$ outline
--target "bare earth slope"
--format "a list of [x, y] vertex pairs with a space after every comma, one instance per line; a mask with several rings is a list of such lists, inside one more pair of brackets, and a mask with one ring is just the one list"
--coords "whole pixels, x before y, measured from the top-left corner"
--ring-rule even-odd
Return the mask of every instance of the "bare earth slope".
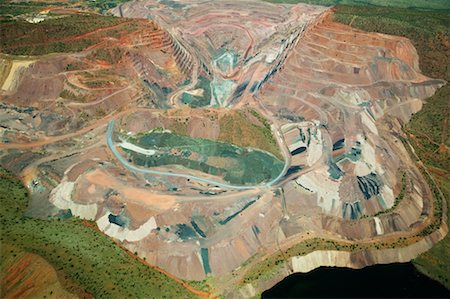
[[[14, 75], [18, 83], [2, 91], [4, 102], [0, 116], [3, 120], [0, 163], [18, 174], [29, 189], [32, 199], [28, 214], [39, 218], [67, 213], [96, 222], [100, 230], [149, 263], [185, 280], [208, 280], [217, 294], [229, 297], [252, 297], [293, 272], [304, 272], [323, 265], [359, 268], [371, 264], [409, 261], [432, 246], [447, 233], [446, 205], [439, 192], [410, 157], [401, 128], [422, 106], [422, 102], [446, 82], [421, 75], [416, 51], [409, 40], [400, 37], [360, 31], [331, 21], [331, 9], [307, 5], [277, 5], [254, 1], [183, 1], [179, 3], [147, 0], [126, 3], [113, 10], [119, 16], [147, 18], [152, 22], [141, 20], [139, 29], [71, 55], [64, 54], [40, 58]], [[108, 62], [97, 58], [103, 48], [120, 50], [119, 60]], [[231, 172], [235, 181], [226, 180]]]

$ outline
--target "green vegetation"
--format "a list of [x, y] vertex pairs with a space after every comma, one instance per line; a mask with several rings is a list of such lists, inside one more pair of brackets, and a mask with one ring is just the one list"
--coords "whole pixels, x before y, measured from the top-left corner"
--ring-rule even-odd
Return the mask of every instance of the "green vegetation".
[[23, 1], [19, 2], [15, 2], [10, 0], [0, 0], [0, 16], [15, 16], [23, 14], [33, 13], [37, 13], [43, 10], [47, 7], [51, 5], [59, 5], [63, 6], [65, 4], [61, 2], [39, 2], [33, 1], [27, 2]]
[[181, 165], [188, 168], [198, 170], [213, 175], [223, 177], [224, 180], [233, 184], [245, 185], [248, 184], [257, 184], [270, 181], [276, 178], [280, 173], [283, 168], [283, 162], [263, 151], [239, 147], [231, 144], [202, 138], [194, 138], [166, 132], [151, 131], [150, 133], [142, 134], [130, 140], [143, 148], [156, 150], [158, 152], [153, 155], [146, 155], [132, 151], [126, 150], [133, 162], [138, 165], [148, 167], [155, 167], [163, 165]]
[[86, 5], [90, 8], [98, 11], [102, 13], [106, 13], [106, 11], [115, 7], [121, 4], [130, 1], [128, 0], [85, 0]]
[[[405, 36], [411, 39], [419, 53], [421, 70], [428, 76], [450, 80], [450, 45], [450, 12], [421, 11], [409, 9], [398, 9], [378, 7], [338, 6], [334, 16], [336, 20], [353, 26], [363, 30]], [[407, 133], [416, 137], [408, 140], [413, 144], [415, 151], [424, 163], [428, 171], [432, 173], [434, 182], [422, 168], [420, 169], [427, 180], [434, 195], [434, 221], [418, 235], [422, 237], [428, 235], [434, 231], [441, 225], [443, 200], [434, 181], [438, 183], [448, 201], [450, 193], [450, 180], [448, 171], [450, 162], [448, 156], [449, 136], [448, 129], [450, 88], [445, 86], [429, 99], [423, 109], [412, 117], [411, 122], [404, 128]], [[376, 249], [401, 247], [408, 244], [407, 239], [401, 238], [393, 243], [351, 244], [315, 238], [295, 245], [287, 250], [276, 254], [251, 266], [244, 277], [243, 283], [251, 282], [260, 279], [266, 280], [275, 276], [285, 266], [284, 261], [293, 256], [304, 255], [315, 250], [326, 249], [353, 251], [358, 251], [366, 249]], [[419, 256], [414, 262], [421, 271], [438, 280], [450, 289], [450, 273], [447, 268], [450, 260], [450, 237], [448, 236], [429, 251]], [[401, 191], [393, 206], [397, 206], [404, 196], [406, 185], [406, 178], [403, 174]], [[312, 2], [334, 2], [336, 1], [310, 1]], [[293, 2], [309, 2], [307, 1], [289, 1]], [[409, 146], [405, 145], [409, 151]]]
[[[426, 173], [422, 167], [420, 169], [424, 177], [426, 178], [427, 182], [431, 189], [434, 200], [433, 221], [424, 229], [418, 235], [423, 237], [428, 235], [437, 230], [441, 226], [443, 218], [443, 199], [439, 191], [438, 186], [434, 182], [431, 176]], [[449, 261], [447, 259], [447, 264]]]
[[[223, 114], [215, 112], [212, 112], [208, 117], [210, 121], [219, 121], [220, 131], [217, 141], [229, 143], [242, 147], [249, 147], [263, 150], [270, 153], [280, 160], [284, 160], [277, 143], [272, 133], [270, 123], [262, 115], [251, 109], [247, 108], [242, 110], [229, 110]], [[188, 136], [188, 126], [189, 122], [188, 118], [182, 117], [176, 121], [169, 124], [166, 128], [174, 133], [181, 135]]]
[[41, 55], [56, 52], [77, 52], [82, 50], [89, 46], [99, 42], [99, 39], [94, 36], [83, 36], [83, 34], [89, 33], [95, 30], [119, 24], [125, 21], [119, 18], [95, 15], [91, 14], [78, 14], [73, 15], [53, 17], [39, 23], [34, 24], [18, 19], [7, 19], [0, 21], [0, 47], [2, 53], [17, 55]]
[[182, 102], [187, 105], [194, 108], [206, 106], [210, 104], [211, 97], [211, 93], [210, 82], [207, 78], [200, 76], [196, 88], [199, 88], [203, 89], [203, 96], [195, 96], [187, 93], [183, 93], [182, 98]]
[[400, 139], [404, 145], [407, 150], [409, 154], [415, 161], [418, 165], [418, 167], [421, 172], [423, 176], [426, 180], [432, 192], [433, 200], [434, 198], [433, 205], [433, 221], [418, 234], [417, 236], [425, 237], [433, 232], [441, 226], [443, 217], [443, 197], [439, 191], [439, 188], [435, 182], [433, 178], [422, 164], [419, 157], [416, 158], [416, 154], [412, 151], [409, 140], [405, 139], [404, 137], [400, 137]]
[[363, 219], [375, 217], [382, 215], [389, 214], [395, 211], [395, 210], [403, 199], [404, 199], [405, 194], [407, 185], [407, 180], [406, 172], [402, 172], [401, 183], [401, 188], [399, 193], [397, 197], [395, 198], [393, 206], [385, 210], [383, 210], [371, 215], [363, 215], [359, 218]]
[[119, 5], [128, 1], [129, 0], [87, 0], [77, 1], [73, 0], [51, 1], [22, 1], [4, 0], [0, 0], [0, 16], [16, 16], [24, 14], [37, 13], [50, 7], [57, 7], [73, 9], [86, 10], [92, 11], [99, 12], [103, 14], [107, 14], [107, 11]]
[[[62, 276], [46, 261], [41, 257], [26, 251], [14, 245], [7, 243], [2, 243], [2, 250], [9, 253], [1, 256], [0, 269], [0, 292], [4, 298], [11, 298], [21, 297], [26, 297], [22, 292], [32, 292], [26, 295], [30, 298], [45, 298], [50, 295], [53, 298], [68, 298], [70, 293], [74, 294], [80, 298], [87, 294], [82, 288], [73, 281]], [[18, 283], [11, 288], [12, 284], [6, 282], [12, 278]], [[26, 278], [33, 277], [32, 286], [31, 290]], [[25, 263], [27, 268], [23, 268], [19, 273], [15, 270], [22, 267]], [[46, 273], [46, 275], [37, 275], [35, 274]]]
[[62, 98], [73, 101], [84, 102], [85, 102], [86, 98], [85, 96], [78, 96], [76, 95], [71, 91], [64, 89], [60, 94], [59, 96]]
[[66, 71], [72, 71], [77, 70], [80, 68], [75, 64], [69, 63], [65, 68]]
[[84, 81], [83, 84], [89, 88], [100, 88], [105, 87], [110, 85], [110, 82], [107, 80], [95, 80], [93, 81]]
[[406, 173], [404, 172], [402, 173], [401, 184], [401, 188], [399, 193], [397, 197], [395, 198], [393, 206], [390, 208], [376, 213], [372, 216], [370, 217], [374, 217], [386, 214], [392, 213], [397, 207], [400, 202], [404, 199], [407, 183], [406, 178], [407, 180]]
[[211, 292], [212, 290], [211, 284], [212, 286], [214, 278], [212, 276], [208, 276], [205, 280], [199, 281], [184, 281], [188, 284], [194, 288], [201, 291], [206, 292]]
[[244, 276], [243, 283], [250, 283], [260, 279], [265, 280], [275, 277], [282, 268], [286, 266], [285, 261], [292, 257], [305, 255], [317, 250], [335, 250], [350, 251], [354, 252], [372, 249], [380, 249], [400, 247], [405, 246], [407, 239], [402, 237], [394, 242], [369, 243], [353, 244], [349, 242], [338, 242], [321, 238], [314, 238], [298, 243], [287, 250], [281, 251], [251, 266], [246, 272]]
[[[408, 9], [399, 9], [375, 7], [356, 7], [338, 6], [335, 16], [335, 20], [348, 24], [363, 30], [405, 36], [412, 41], [418, 52], [420, 59], [420, 67], [425, 75], [450, 81], [450, 11], [423, 11]], [[404, 126], [404, 130], [417, 155], [433, 178], [429, 177], [421, 166], [420, 169], [427, 180], [435, 198], [434, 221], [419, 235], [424, 236], [429, 234], [441, 225], [443, 200], [447, 200], [447, 207], [450, 203], [450, 176], [448, 172], [450, 168], [449, 150], [450, 142], [450, 134], [448, 129], [450, 105], [450, 86], [446, 85], [437, 91], [437, 93], [428, 99], [422, 110], [415, 114], [408, 124]], [[441, 241], [429, 251], [419, 256], [414, 263], [422, 272], [438, 280], [450, 289], [450, 273], [447, 268], [450, 260], [450, 238], [448, 234], [445, 239]], [[442, 191], [445, 198], [442, 198], [438, 188]], [[406, 149], [410, 151], [409, 145], [405, 144]], [[447, 209], [448, 218], [450, 216]]]
[[386, 0], [266, 0], [264, 1], [275, 3], [283, 3], [292, 4], [303, 3], [328, 6], [336, 5], [340, 5], [381, 6], [390, 7], [411, 8], [434, 9], [450, 9], [450, 5], [449, 1], [445, 0], [435, 0], [431, 1], [425, 0], [396, 0], [392, 1]]
[[[270, 123], [262, 116], [253, 110], [248, 109], [239, 111], [233, 114], [227, 114], [219, 119], [220, 128], [219, 141], [227, 142], [244, 147], [252, 147], [261, 149], [273, 154], [277, 159], [283, 160], [283, 157], [280, 152], [279, 148], [271, 130]], [[252, 122], [251, 118], [255, 119]]]
[[346, 24], [350, 24], [354, 27], [365, 31], [385, 33], [386, 34], [403, 36], [409, 38], [417, 50], [420, 58], [420, 67], [423, 73], [433, 78], [439, 78], [449, 80], [450, 76], [450, 53], [449, 49], [450, 37], [450, 11], [423, 11], [411, 9], [376, 7], [344, 6], [338, 6], [333, 20]]
[[[22, 215], [26, 209], [28, 197], [27, 191], [21, 182], [4, 169], [0, 168], [0, 200], [0, 210], [1, 244], [15, 246], [21, 250], [39, 255], [50, 263], [66, 277], [76, 282], [97, 298], [133, 298], [185, 298], [190, 297], [185, 288], [165, 275], [145, 265], [129, 255], [106, 236], [97, 231], [93, 223], [73, 218], [62, 220], [54, 219], [46, 220], [26, 218]], [[0, 246], [1, 256], [0, 265], [3, 270], [3, 263], [7, 256], [15, 252], [6, 251], [7, 246]]]
[[450, 160], [448, 147], [450, 147], [450, 130], [447, 129], [450, 109], [450, 85], [446, 85], [437, 91], [433, 97], [427, 100], [429, 102], [424, 105], [422, 110], [414, 115], [408, 125], [404, 129], [410, 136], [410, 141], [418, 155], [427, 165], [443, 169], [450, 169]]
[[[439, 281], [449, 289], [450, 289], [450, 272], [448, 269], [448, 262], [450, 259], [450, 237], [447, 235], [445, 239], [436, 244], [432, 249], [416, 258], [413, 262], [418, 269], [423, 273]], [[450, 193], [450, 181], [448, 172], [441, 175], [435, 175], [433, 176], [446, 196], [447, 198], [447, 207], [450, 202], [448, 200]], [[449, 211], [447, 209], [447, 219], [449, 219], [450, 215]]]
[[120, 60], [124, 54], [124, 49], [116, 47], [112, 47], [114, 48], [101, 48], [94, 50], [89, 57], [89, 58], [104, 61], [110, 64], [117, 64]]

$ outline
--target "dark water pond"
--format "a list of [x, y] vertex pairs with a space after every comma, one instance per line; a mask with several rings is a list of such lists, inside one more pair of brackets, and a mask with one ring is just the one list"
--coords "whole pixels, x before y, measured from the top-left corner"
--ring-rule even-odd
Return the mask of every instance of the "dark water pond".
[[439, 283], [429, 278], [417, 271], [411, 263], [399, 264], [377, 265], [357, 270], [342, 268], [322, 267], [314, 270], [308, 273], [301, 273], [293, 274], [262, 294], [262, 298], [309, 298], [313, 297], [320, 298], [371, 298], [375, 297], [386, 298], [450, 298], [450, 292], [443, 286]]

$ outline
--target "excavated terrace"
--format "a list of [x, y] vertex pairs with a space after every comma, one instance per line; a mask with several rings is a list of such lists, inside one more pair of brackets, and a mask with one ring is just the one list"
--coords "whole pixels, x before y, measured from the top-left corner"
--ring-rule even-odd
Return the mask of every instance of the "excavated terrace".
[[[357, 268], [376, 263], [404, 262], [427, 250], [447, 233], [445, 202], [438, 206], [426, 177], [410, 157], [403, 142], [401, 127], [444, 82], [426, 77], [420, 73], [418, 56], [411, 42], [405, 38], [365, 32], [332, 22], [331, 11], [323, 7], [306, 5], [278, 5], [254, 1], [164, 1], [130, 1], [113, 10], [116, 15], [142, 19], [138, 30], [118, 38], [108, 46], [123, 49], [121, 60], [107, 64], [91, 57], [92, 51], [106, 46], [106, 42], [76, 54], [62, 54], [41, 58], [29, 65], [16, 63], [13, 75], [18, 84], [0, 82], [5, 103], [0, 114], [3, 123], [0, 163], [21, 175], [33, 198], [29, 215], [44, 217], [57, 215], [69, 209], [73, 215], [96, 221], [101, 230], [147, 261], [182, 279], [202, 280], [211, 275], [218, 295], [251, 297], [273, 285], [294, 271], [304, 272], [320, 266], [344, 266]], [[229, 182], [223, 169], [233, 174], [233, 179], [254, 174], [258, 179], [245, 181], [242, 189]], [[90, 80], [94, 77], [108, 79], [109, 85], [98, 88]], [[167, 163], [155, 163], [153, 155], [171, 156]], [[265, 164], [271, 158], [278, 173], [269, 173]], [[441, 221], [431, 234], [421, 233], [437, 221]], [[157, 138], [167, 138], [172, 146], [155, 144]], [[183, 145], [174, 144], [173, 136], [182, 136]], [[205, 154], [204, 144], [214, 149]], [[265, 159], [253, 158], [256, 151]], [[443, 209], [440, 218], [433, 211]], [[69, 65], [77, 65], [78, 69], [67, 69]]]

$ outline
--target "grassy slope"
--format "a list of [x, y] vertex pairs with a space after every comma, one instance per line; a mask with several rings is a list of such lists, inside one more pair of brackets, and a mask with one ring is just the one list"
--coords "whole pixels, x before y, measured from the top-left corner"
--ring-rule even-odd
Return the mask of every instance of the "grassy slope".
[[0, 0], [0, 16], [16, 16], [24, 14], [34, 14], [44, 10], [50, 7], [54, 7], [71, 8], [75, 9], [84, 10], [95, 11], [104, 14], [110, 9], [120, 4], [129, 1], [127, 0], [88, 0], [74, 1], [70, 0], [50, 1], [52, 0], [44, 1], [26, 1], [16, 2], [12, 0]]
[[[2, 260], [0, 264], [0, 293], [3, 297], [8, 298], [30, 297], [39, 298], [77, 298], [74, 296], [82, 297], [88, 295], [78, 285], [71, 283], [67, 280], [62, 281], [55, 270], [46, 260], [39, 256], [25, 251], [19, 247], [3, 242], [1, 246], [5, 247], [1, 250], [10, 253], [6, 255], [2, 255]], [[32, 287], [29, 286], [32, 281]]]
[[[230, 144], [203, 138], [195, 138], [178, 134], [161, 132], [153, 132], [145, 134], [140, 134], [138, 138], [130, 138], [131, 142], [145, 148], [157, 148], [163, 151], [163, 154], [155, 156], [148, 156], [131, 151], [127, 151], [135, 164], [144, 166], [178, 165], [213, 175], [224, 175], [223, 179], [232, 184], [258, 184], [264, 181], [269, 181], [275, 179], [279, 174], [283, 167], [283, 163], [274, 157], [259, 151], [249, 151], [244, 154], [235, 152], [235, 147]], [[184, 155], [173, 155], [166, 149], [180, 149], [188, 151], [189, 155], [194, 154], [194, 159]], [[223, 164], [223, 162], [215, 163], [215, 158], [223, 158], [230, 159], [231, 162]], [[208, 157], [208, 161], [202, 162], [198, 161], [198, 155]]]
[[[450, 273], [449, 269], [450, 253], [450, 237], [448, 234], [445, 239], [440, 242], [427, 252], [421, 255], [413, 261], [414, 265], [423, 273], [439, 281], [449, 289], [450, 289]], [[448, 173], [442, 176], [437, 175], [433, 176], [440, 186], [441, 189], [447, 197], [447, 203], [450, 204], [449, 200], [450, 190], [450, 177]], [[449, 220], [450, 215], [449, 211], [447, 211], [447, 216]]]
[[[236, 113], [230, 113], [221, 118], [220, 119], [220, 130], [219, 141], [228, 142], [243, 147], [252, 147], [261, 149], [271, 153], [279, 159], [283, 161], [284, 159], [280, 152], [279, 148], [273, 135], [271, 130], [270, 125], [266, 119], [253, 110], [243, 110]], [[254, 122], [249, 121], [250, 115], [254, 116], [258, 120]]]
[[[281, 153], [274, 136], [273, 136], [269, 122], [261, 115], [254, 110], [250, 109], [244, 109], [240, 110], [229, 110], [219, 117], [220, 132], [217, 141], [230, 143], [242, 147], [251, 147], [260, 149], [268, 152], [284, 162], [284, 158]], [[166, 128], [177, 134], [189, 136], [188, 127], [188, 122], [180, 120], [171, 124]], [[210, 116], [215, 119], [218, 117], [215, 113]]]
[[448, 80], [450, 79], [450, 17], [450, 11], [423, 11], [410, 9], [377, 7], [339, 6], [335, 17], [335, 21], [347, 24], [352, 22], [352, 26], [367, 31], [378, 32], [393, 35], [405, 36], [411, 40], [418, 52], [420, 59], [420, 67], [423, 73], [428, 76]]
[[45, 9], [49, 4], [50, 3], [40, 2], [14, 2], [10, 0], [0, 0], [0, 16], [14, 16], [24, 14], [33, 13], [37, 13]]
[[412, 8], [442, 9], [450, 9], [450, 2], [447, 0], [431, 0], [433, 1], [425, 0], [264, 0], [273, 3], [286, 3], [291, 4], [300, 3], [304, 3], [329, 6], [334, 5], [371, 5], [391, 7]]
[[17, 19], [8, 19], [0, 20], [0, 52], [8, 54], [19, 55], [41, 55], [56, 52], [78, 52], [91, 45], [96, 43], [100, 40], [95, 37], [80, 37], [80, 35], [102, 28], [119, 24], [125, 21], [124, 19], [88, 14], [76, 14], [78, 15], [60, 16], [51, 18], [36, 24], [29, 23], [23, 20]]
[[190, 296], [186, 289], [165, 275], [147, 266], [130, 256], [107, 237], [95, 230], [93, 225], [73, 218], [66, 220], [42, 220], [22, 217], [27, 205], [28, 196], [27, 191], [18, 179], [13, 178], [12, 174], [0, 168], [0, 211], [1, 243], [5, 246], [1, 247], [0, 269], [4, 269], [4, 261], [8, 260], [8, 256], [15, 253], [5, 249], [13, 245], [22, 251], [37, 254], [54, 266], [56, 270], [63, 272], [65, 276], [83, 286], [85, 290], [96, 297], [111, 298], [129, 298], [133, 297], [146, 298], [185, 298]]
[[[352, 26], [364, 30], [404, 36], [411, 39], [417, 50], [420, 57], [420, 66], [423, 73], [431, 77], [450, 80], [450, 12], [424, 11], [375, 7], [356, 7], [342, 6], [337, 9], [334, 20], [348, 24], [353, 20]], [[450, 176], [448, 172], [450, 165], [449, 155], [450, 137], [448, 127], [450, 105], [450, 86], [448, 85], [440, 89], [435, 95], [428, 99], [422, 110], [414, 115], [409, 123], [405, 127], [405, 131], [413, 136], [410, 141], [415, 148], [416, 152], [437, 181], [445, 195], [449, 204], [450, 192]], [[448, 236], [431, 250], [415, 259], [414, 263], [421, 271], [438, 280], [450, 289], [450, 274], [448, 270], [450, 259], [450, 237]]]

